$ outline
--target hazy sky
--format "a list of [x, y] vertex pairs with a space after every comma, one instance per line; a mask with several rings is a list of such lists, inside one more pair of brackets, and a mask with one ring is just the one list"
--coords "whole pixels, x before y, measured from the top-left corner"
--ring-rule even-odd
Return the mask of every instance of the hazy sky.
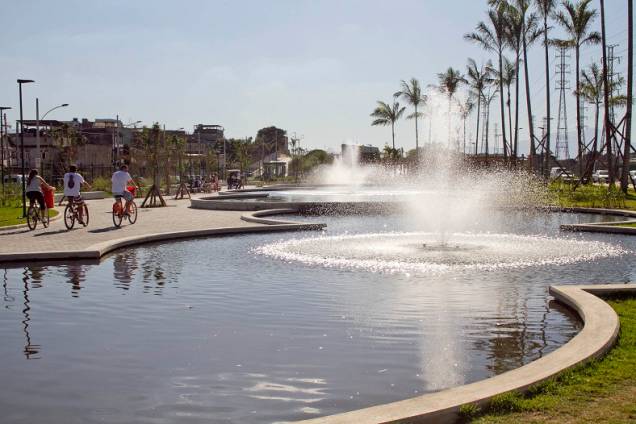
[[[171, 128], [192, 128], [196, 123], [223, 124], [228, 137], [254, 136], [260, 127], [275, 125], [304, 136], [303, 146], [336, 148], [345, 140], [381, 146], [390, 141], [390, 128], [371, 127], [369, 115], [378, 99], [389, 101], [402, 79], [417, 77], [425, 85], [437, 82], [435, 75], [450, 66], [464, 70], [467, 56], [484, 62], [489, 55], [461, 38], [485, 17], [486, 0], [409, 0], [388, 2], [371, 0], [189, 1], [140, 0], [82, 1], [61, 0], [51, 1], [5, 1], [0, 18], [0, 104], [15, 107], [8, 115], [10, 121], [17, 119], [18, 95], [16, 78], [34, 79], [37, 83], [24, 86], [25, 120], [35, 116], [35, 97], [40, 97], [41, 113], [60, 103], [69, 103], [70, 107], [52, 112], [48, 118], [113, 118], [118, 114], [125, 123], [140, 120], [147, 124], [157, 121]], [[606, 1], [609, 39], [621, 45], [616, 49], [626, 64], [626, 1], [612, 0]], [[537, 98], [535, 114], [539, 120], [544, 112], [543, 101], [545, 96], [542, 51], [538, 44], [530, 58], [532, 91]], [[397, 127], [397, 146], [414, 148], [413, 121], [402, 121]], [[599, 46], [584, 49], [583, 62], [600, 53]], [[575, 129], [574, 102], [569, 103], [570, 129]], [[525, 109], [520, 110], [521, 126], [527, 129]], [[427, 123], [423, 123], [422, 143], [427, 141]], [[492, 116], [499, 116], [494, 102]]]

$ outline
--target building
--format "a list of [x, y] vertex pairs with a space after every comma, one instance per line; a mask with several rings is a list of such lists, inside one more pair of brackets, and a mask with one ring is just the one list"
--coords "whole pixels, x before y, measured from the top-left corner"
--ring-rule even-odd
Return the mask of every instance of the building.
[[341, 144], [341, 155], [342, 159], [351, 163], [370, 163], [380, 161], [380, 151], [378, 147], [368, 145], [346, 144]]

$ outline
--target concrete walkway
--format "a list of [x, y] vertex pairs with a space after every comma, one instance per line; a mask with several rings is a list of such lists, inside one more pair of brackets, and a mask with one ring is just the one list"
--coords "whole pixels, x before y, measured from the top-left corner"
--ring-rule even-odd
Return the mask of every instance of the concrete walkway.
[[[52, 221], [50, 227], [46, 229], [39, 226], [34, 232], [24, 228], [0, 231], [0, 262], [57, 259], [96, 259], [115, 248], [144, 242], [167, 239], [251, 231], [303, 229], [292, 225], [268, 225], [256, 222], [246, 222], [240, 218], [244, 212], [236, 211], [216, 211], [191, 209], [189, 199], [177, 200], [167, 199], [168, 207], [139, 209], [137, 222], [132, 226], [125, 220], [121, 228], [114, 228], [111, 211], [113, 200], [109, 199], [87, 201], [91, 221], [87, 227], [76, 224], [74, 230], [68, 231], [64, 225], [63, 219]], [[57, 208], [62, 214], [64, 208]]]

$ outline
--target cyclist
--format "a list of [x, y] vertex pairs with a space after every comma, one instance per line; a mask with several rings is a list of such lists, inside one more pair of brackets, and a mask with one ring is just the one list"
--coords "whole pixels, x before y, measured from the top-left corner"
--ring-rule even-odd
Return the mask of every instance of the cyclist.
[[45, 205], [45, 201], [44, 196], [42, 190], [42, 186], [50, 190], [54, 189], [49, 185], [48, 185], [44, 179], [38, 175], [38, 169], [32, 169], [29, 174], [27, 180], [26, 191], [26, 195], [29, 199], [30, 207], [33, 207], [36, 201], [39, 205], [41, 217], [44, 218]]
[[84, 203], [80, 193], [80, 186], [85, 185], [90, 189], [91, 187], [77, 171], [77, 167], [74, 165], [69, 166], [69, 172], [65, 173], [63, 178], [64, 184], [64, 196], [68, 198], [68, 201], [77, 205], [78, 206], [78, 219], [80, 223], [83, 223], [84, 208], [80, 206]]
[[128, 165], [123, 164], [118, 171], [114, 172], [111, 179], [112, 183], [112, 189], [113, 197], [119, 201], [123, 197], [125, 200], [125, 213], [130, 215], [130, 203], [133, 199], [133, 195], [127, 188], [129, 184], [136, 189], [138, 188], [128, 171]]

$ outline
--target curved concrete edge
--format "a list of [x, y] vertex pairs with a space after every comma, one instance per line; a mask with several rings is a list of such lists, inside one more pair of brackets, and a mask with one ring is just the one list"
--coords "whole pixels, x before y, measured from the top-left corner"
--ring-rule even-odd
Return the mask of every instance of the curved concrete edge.
[[175, 232], [155, 233], [125, 237], [94, 244], [83, 250], [65, 251], [32, 252], [0, 254], [0, 263], [15, 262], [23, 262], [86, 259], [98, 260], [106, 254], [121, 248], [156, 242], [215, 236], [268, 232], [321, 230], [325, 224], [301, 223], [283, 223], [275, 225], [260, 225], [241, 227], [225, 227], [179, 231]]
[[575, 207], [559, 207], [554, 209], [564, 212], [584, 213], [605, 215], [618, 216], [631, 217], [636, 218], [636, 211], [625, 209], [617, 209], [597, 208]]
[[631, 224], [636, 223], [636, 220], [627, 221], [613, 222], [611, 224], [563, 224], [559, 227], [562, 231], [583, 232], [605, 233], [629, 235], [636, 235], [636, 227], [624, 227], [619, 224]]
[[[266, 219], [261, 217], [275, 215], [290, 214], [294, 214], [298, 212], [298, 209], [286, 208], [279, 209], [274, 209], [255, 211], [244, 214], [241, 216], [241, 220], [248, 222], [270, 225], [293, 224], [298, 224], [298, 222], [291, 221], [287, 221], [276, 219]], [[318, 227], [322, 228], [326, 227], [326, 224], [312, 224], [308, 223], [305, 225], [314, 225]]]
[[607, 303], [594, 295], [625, 294], [636, 294], [636, 284], [577, 286], [552, 286], [549, 291], [558, 301], [567, 305], [576, 311], [584, 322], [584, 326], [580, 333], [559, 349], [537, 360], [518, 368], [485, 380], [405, 400], [325, 417], [302, 421], [306, 424], [337, 424], [354, 423], [365, 424], [388, 423], [454, 423], [459, 417], [460, 406], [469, 404], [484, 405], [495, 396], [512, 391], [523, 391], [568, 369], [603, 355], [611, 348], [617, 339], [620, 325], [617, 314]]

